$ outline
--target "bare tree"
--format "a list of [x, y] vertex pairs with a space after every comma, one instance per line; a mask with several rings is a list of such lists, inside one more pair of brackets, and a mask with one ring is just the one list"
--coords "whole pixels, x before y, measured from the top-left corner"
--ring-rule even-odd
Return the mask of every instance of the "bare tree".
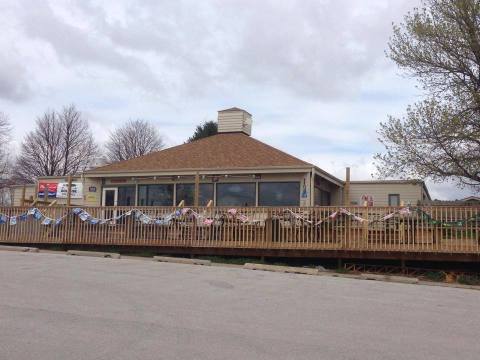
[[127, 121], [125, 125], [117, 129], [111, 133], [108, 141], [105, 146], [106, 148], [106, 160], [110, 163], [129, 159], [144, 155], [154, 151], [158, 151], [164, 147], [164, 143], [162, 137], [156, 127], [150, 123], [141, 119]]
[[426, 177], [439, 181], [449, 178], [456, 179], [459, 185], [471, 185], [480, 190], [480, 0], [424, 0], [422, 8], [416, 8], [405, 16], [404, 23], [394, 27], [393, 36], [390, 40], [387, 54], [402, 69], [409, 75], [419, 80], [428, 95], [426, 99], [409, 107], [405, 117], [401, 118], [390, 117], [386, 123], [381, 124], [379, 140], [385, 145], [385, 152], [376, 156], [378, 173], [383, 177], [398, 175], [406, 177]]
[[62, 134], [62, 139], [61, 144], [63, 157], [62, 162], [63, 167], [62, 171], [62, 175], [73, 174], [88, 168], [98, 154], [98, 147], [94, 140], [87, 121], [82, 120], [80, 112], [76, 109], [74, 105], [67, 106], [69, 107], [64, 107], [62, 112], [58, 115], [61, 126]]
[[63, 108], [62, 112], [48, 111], [36, 120], [36, 128], [27, 135], [22, 143], [21, 150], [13, 169], [13, 177], [18, 181], [31, 181], [39, 176], [64, 176], [78, 173], [85, 170], [94, 159], [99, 149], [95, 143], [87, 121], [82, 118], [81, 114], [73, 104]]
[[8, 146], [10, 139], [11, 128], [10, 123], [8, 117], [4, 113], [0, 112], [0, 179], [6, 175], [9, 162], [8, 155]]

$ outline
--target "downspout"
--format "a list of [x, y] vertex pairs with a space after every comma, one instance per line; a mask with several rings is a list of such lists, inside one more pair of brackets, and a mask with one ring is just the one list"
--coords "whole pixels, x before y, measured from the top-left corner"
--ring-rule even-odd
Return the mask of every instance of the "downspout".
[[312, 168], [310, 182], [310, 202], [309, 200], [310, 206], [314, 206], [314, 188], [315, 172], [315, 168]]
[[349, 206], [350, 204], [350, 167], [347, 167], [346, 170], [346, 177], [344, 189], [343, 200], [343, 205], [345, 206]]

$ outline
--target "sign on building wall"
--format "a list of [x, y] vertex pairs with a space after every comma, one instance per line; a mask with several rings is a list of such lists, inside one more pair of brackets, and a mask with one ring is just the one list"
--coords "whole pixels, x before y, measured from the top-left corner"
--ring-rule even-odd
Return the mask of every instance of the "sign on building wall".
[[[83, 197], [83, 184], [79, 182], [72, 182], [71, 197], [73, 199], [82, 199]], [[58, 185], [56, 195], [57, 198], [67, 198], [68, 196], [68, 183], [58, 183]]]
[[368, 194], [363, 194], [361, 198], [361, 202], [360, 205], [373, 206], [374, 206], [374, 200], [373, 196]]
[[308, 192], [306, 184], [306, 180], [304, 177], [303, 182], [301, 194], [301, 198], [306, 199], [308, 198]]
[[38, 187], [38, 197], [40, 198], [44, 198], [45, 194], [45, 189], [47, 189], [48, 193], [48, 197], [56, 197], [57, 193], [58, 183], [46, 182], [39, 182]]

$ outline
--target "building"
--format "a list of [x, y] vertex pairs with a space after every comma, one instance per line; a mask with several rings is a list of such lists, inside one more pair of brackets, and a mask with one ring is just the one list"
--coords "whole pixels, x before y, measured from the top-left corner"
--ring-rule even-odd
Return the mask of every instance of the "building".
[[368, 206], [400, 206], [401, 204], [410, 205], [420, 205], [425, 203], [430, 200], [430, 195], [424, 182], [419, 180], [368, 180], [364, 181], [350, 181], [350, 192], [349, 201], [350, 205], [364, 205], [366, 201]]
[[[344, 181], [311, 164], [255, 139], [251, 136], [252, 116], [247, 111], [237, 108], [218, 111], [218, 134], [207, 138], [169, 148], [140, 157], [95, 168], [73, 178], [72, 204], [87, 206], [174, 206], [181, 204], [187, 206], [199, 205], [228, 206], [283, 206], [386, 205], [416, 204], [430, 198], [424, 183], [420, 181]], [[67, 179], [55, 177], [39, 178], [33, 189], [39, 198], [44, 198], [47, 189], [49, 199], [55, 199], [57, 204], [65, 203], [67, 195]], [[32, 193], [32, 189], [25, 190], [21, 187], [15, 187], [14, 205], [20, 205], [22, 197], [18, 192]]]

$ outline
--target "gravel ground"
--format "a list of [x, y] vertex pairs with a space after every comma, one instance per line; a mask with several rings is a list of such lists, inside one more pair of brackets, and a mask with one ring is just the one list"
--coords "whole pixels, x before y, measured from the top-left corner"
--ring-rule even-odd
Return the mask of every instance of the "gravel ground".
[[473, 290], [391, 283], [327, 277], [253, 271], [230, 267], [208, 267], [163, 263], [132, 259], [119, 260], [68, 256], [60, 254], [0, 252], [0, 359], [41, 359], [266, 359], [396, 359], [480, 359], [480, 292]]

